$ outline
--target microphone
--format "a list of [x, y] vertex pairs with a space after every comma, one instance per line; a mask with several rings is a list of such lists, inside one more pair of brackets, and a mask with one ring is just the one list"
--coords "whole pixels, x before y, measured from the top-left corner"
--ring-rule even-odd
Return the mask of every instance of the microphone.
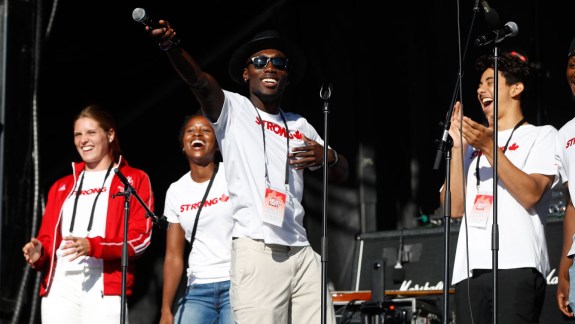
[[403, 230], [401, 230], [400, 235], [400, 237], [398, 249], [397, 261], [392, 271], [392, 281], [395, 283], [401, 283], [405, 278], [405, 271], [403, 268], [402, 264], [404, 260], [403, 256], [404, 256]]
[[142, 23], [151, 27], [153, 27], [155, 24], [151, 18], [147, 15], [146, 11], [142, 8], [135, 8], [132, 13], [132, 17], [134, 21]]
[[[128, 179], [123, 174], [117, 166], [113, 171], [118, 177], [125, 187], [123, 193], [119, 193], [116, 195], [126, 196], [133, 195], [137, 199], [140, 204], [146, 211], [146, 217], [152, 217], [155, 223], [164, 220], [164, 216], [159, 217], [154, 214], [149, 208], [144, 201], [140, 198], [135, 189], [130, 183]], [[116, 194], [112, 197], [115, 198]]]
[[[163, 27], [151, 18], [143, 8], [135, 8], [132, 13], [132, 17], [134, 21], [139, 22], [154, 29]], [[180, 40], [176, 37], [178, 36], [174, 36], [170, 41], [172, 43], [176, 45], [180, 45]]]
[[511, 22], [507, 22], [503, 28], [495, 30], [488, 34], [477, 37], [474, 42], [476, 46], [482, 46], [490, 44], [492, 42], [498, 43], [502, 41], [508, 37], [515, 37], [518, 33], [518, 27], [515, 22], [509, 21]]
[[135, 191], [134, 189], [128, 180], [119, 169], [120, 168], [114, 168], [114, 170], [113, 170], [119, 178], [121, 182], [126, 186], [124, 187], [131, 189], [129, 190]]
[[493, 28], [497, 27], [500, 23], [500, 20], [499, 15], [495, 9], [491, 8], [486, 0], [481, 0], [480, 3], [482, 8], [485, 13], [485, 19], [489, 26]]

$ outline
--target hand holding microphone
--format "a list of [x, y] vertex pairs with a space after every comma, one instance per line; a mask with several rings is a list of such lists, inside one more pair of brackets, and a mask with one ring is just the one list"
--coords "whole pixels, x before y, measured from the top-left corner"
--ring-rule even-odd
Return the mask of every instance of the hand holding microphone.
[[[132, 13], [132, 17], [134, 21], [139, 22], [143, 24], [147, 27], [146, 30], [150, 32], [150, 35], [156, 39], [160, 48], [165, 51], [168, 51], [173, 45], [180, 46], [180, 39], [176, 36], [176, 32], [170, 25], [167, 21], [163, 20], [159, 20], [157, 21], [151, 18], [143, 8], [135, 8]], [[155, 30], [161, 30], [161, 33], [159, 33]]]

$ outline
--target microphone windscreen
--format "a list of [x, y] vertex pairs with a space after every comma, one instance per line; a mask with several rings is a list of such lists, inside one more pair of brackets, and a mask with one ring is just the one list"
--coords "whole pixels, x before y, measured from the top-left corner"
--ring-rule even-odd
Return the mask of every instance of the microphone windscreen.
[[394, 268], [392, 271], [392, 279], [393, 283], [398, 284], [396, 283], [401, 283], [404, 281], [405, 277], [405, 270], [402, 268]]
[[135, 8], [132, 13], [132, 17], [134, 21], [138, 22], [145, 23], [147, 16], [145, 10], [142, 8]]

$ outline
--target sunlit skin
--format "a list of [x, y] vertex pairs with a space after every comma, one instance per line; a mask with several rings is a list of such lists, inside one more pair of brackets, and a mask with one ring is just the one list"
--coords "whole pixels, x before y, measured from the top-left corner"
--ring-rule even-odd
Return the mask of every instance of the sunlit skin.
[[[505, 77], [501, 72], [498, 72], [498, 91], [497, 95], [498, 99], [498, 130], [505, 130], [515, 127], [513, 123], [514, 119], [506, 118], [508, 114], [517, 114], [516, 109], [508, 109], [508, 107], [513, 107], [516, 101], [513, 97], [519, 94], [523, 89], [523, 84], [519, 83], [511, 85], [507, 84]], [[494, 121], [493, 117], [494, 113], [495, 81], [495, 72], [493, 68], [488, 68], [483, 72], [478, 85], [477, 94], [477, 98], [483, 110], [484, 115], [488, 121], [490, 126], [493, 126]]]
[[112, 156], [110, 150], [110, 144], [114, 137], [114, 130], [112, 129], [108, 131], [102, 129], [96, 121], [90, 118], [84, 117], [77, 120], [74, 125], [74, 143], [78, 152], [83, 160], [86, 164], [86, 171], [93, 171], [106, 170], [109, 166], [112, 160]]
[[188, 121], [185, 127], [184, 136], [182, 140], [183, 146], [183, 150], [187, 157], [192, 171], [192, 178], [197, 182], [203, 182], [209, 179], [212, 173], [214, 157], [218, 149], [216, 138], [212, 127], [204, 116], [195, 116]]
[[[274, 102], [275, 111], [267, 111], [268, 113], [275, 114], [279, 112], [279, 107], [277, 104], [288, 84], [288, 78], [289, 72], [274, 67], [271, 61], [263, 68], [258, 69], [252, 64], [248, 64], [244, 70], [243, 77], [249, 84], [250, 100], [258, 107], [264, 107]], [[275, 49], [266, 49], [255, 53], [250, 57], [263, 56], [272, 58], [277, 57], [285, 57], [284, 53]]]
[[[94, 171], [107, 170], [113, 160], [110, 150], [110, 143], [114, 140], [115, 133], [113, 129], [107, 131], [101, 128], [97, 121], [90, 118], [84, 117], [78, 119], [74, 125], [74, 143], [78, 152], [86, 165], [85, 171]], [[82, 256], [90, 254], [90, 246], [87, 238], [72, 236], [67, 236], [62, 239], [66, 242], [62, 247], [63, 256], [68, 258], [72, 261]], [[42, 245], [40, 241], [33, 237], [23, 248], [23, 252], [25, 260], [30, 266], [34, 267], [34, 263], [42, 256]]]

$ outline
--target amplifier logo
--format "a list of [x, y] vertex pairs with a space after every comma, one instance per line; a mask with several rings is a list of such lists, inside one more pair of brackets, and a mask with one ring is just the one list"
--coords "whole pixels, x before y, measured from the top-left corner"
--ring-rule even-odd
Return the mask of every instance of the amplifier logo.
[[408, 291], [423, 290], [421, 291], [430, 290], [443, 290], [444, 286], [444, 285], [443, 281], [439, 281], [436, 285], [432, 285], [428, 282], [422, 285], [416, 284], [412, 286], [412, 280], [404, 280], [398, 290], [403, 291]]
[[[413, 284], [413, 280], [404, 280], [400, 286], [398, 290], [401, 291], [421, 291], [444, 290], [444, 282], [440, 281], [435, 284], [431, 284], [428, 282], [422, 285], [418, 284]], [[556, 274], [556, 270], [554, 267], [547, 276], [546, 279], [548, 285], [557, 285], [558, 281], [558, 278]]]
[[548, 285], [557, 285], [558, 283], [558, 277], [559, 276], [555, 275], [556, 270], [555, 268], [550, 271], [551, 272], [547, 275], [546, 280]]

